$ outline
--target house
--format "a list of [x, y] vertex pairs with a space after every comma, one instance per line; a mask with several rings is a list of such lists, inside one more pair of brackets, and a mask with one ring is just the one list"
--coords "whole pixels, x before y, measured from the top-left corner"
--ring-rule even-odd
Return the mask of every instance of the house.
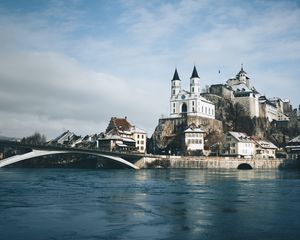
[[135, 140], [136, 146], [137, 151], [144, 153], [146, 150], [147, 139], [147, 135], [146, 132], [141, 129], [138, 128], [134, 126], [131, 129], [131, 131], [133, 135], [133, 139]]
[[118, 135], [103, 134], [103, 136], [99, 138], [98, 139], [98, 147], [100, 150], [109, 151], [135, 151], [136, 149], [136, 145], [134, 139], [130, 138], [122, 137]]
[[204, 135], [205, 131], [193, 124], [192, 123], [184, 132], [184, 140], [187, 154], [190, 155], [201, 155], [203, 154], [204, 146]]
[[296, 137], [288, 142], [285, 148], [286, 148], [286, 149], [288, 156], [289, 159], [296, 159], [300, 160], [300, 135]]
[[137, 151], [141, 153], [145, 153], [146, 151], [147, 133], [141, 129], [138, 128], [128, 122], [127, 117], [121, 118], [112, 117], [105, 132], [100, 134], [98, 141], [98, 148], [103, 150], [112, 151]]
[[255, 156], [256, 158], [265, 159], [275, 159], [276, 157], [276, 153], [277, 147], [271, 142], [267, 140], [255, 140], [254, 138], [255, 144], [256, 142], [255, 149]]
[[236, 132], [229, 131], [228, 133], [224, 134], [224, 137], [223, 144], [221, 147], [221, 155], [234, 156], [245, 158], [251, 158], [254, 156], [255, 144], [251, 137], [249, 137], [246, 133]]
[[67, 130], [60, 135], [54, 139], [48, 142], [48, 144], [53, 145], [61, 145], [70, 147], [74, 147], [74, 145], [77, 141], [81, 139], [81, 137], [76, 135], [76, 134]]

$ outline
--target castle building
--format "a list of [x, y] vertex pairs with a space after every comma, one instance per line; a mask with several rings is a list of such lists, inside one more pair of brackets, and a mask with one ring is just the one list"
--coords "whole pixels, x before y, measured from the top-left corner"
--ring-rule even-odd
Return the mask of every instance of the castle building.
[[210, 101], [201, 96], [200, 95], [200, 78], [197, 71], [195, 65], [192, 74], [190, 78], [190, 89], [191, 90], [187, 91], [181, 88], [181, 81], [176, 68], [174, 74], [172, 81], [171, 87], [170, 110], [170, 118], [176, 118], [184, 116], [198, 116], [213, 119], [215, 118], [215, 108], [214, 104]]
[[235, 100], [235, 102], [241, 104], [244, 108], [246, 112], [251, 118], [255, 117], [259, 117], [260, 113], [259, 112], [259, 101], [258, 99], [260, 95], [256, 90], [254, 87], [250, 87], [250, 79], [247, 75], [247, 74], [244, 70], [242, 64], [241, 69], [235, 78], [227, 80], [227, 85], [231, 87], [233, 91]]

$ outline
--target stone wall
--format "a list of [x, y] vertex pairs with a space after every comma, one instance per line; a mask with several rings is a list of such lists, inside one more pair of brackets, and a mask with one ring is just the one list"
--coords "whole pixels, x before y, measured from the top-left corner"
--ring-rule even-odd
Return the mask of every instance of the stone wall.
[[254, 169], [275, 169], [284, 168], [299, 167], [299, 162], [294, 160], [284, 159], [247, 159], [227, 157], [215, 157], [193, 156], [189, 157], [171, 156], [147, 156], [138, 161], [135, 165], [141, 168], [188, 168], [211, 169], [236, 169], [242, 164], [246, 164], [250, 165]]

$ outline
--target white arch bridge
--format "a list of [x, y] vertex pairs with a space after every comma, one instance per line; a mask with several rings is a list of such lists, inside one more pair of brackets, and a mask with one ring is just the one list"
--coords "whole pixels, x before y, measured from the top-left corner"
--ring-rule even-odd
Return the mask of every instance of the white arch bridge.
[[73, 150], [40, 150], [32, 149], [32, 151], [21, 155], [17, 155], [0, 160], [0, 168], [3, 167], [16, 163], [30, 159], [39, 157], [43, 156], [61, 154], [65, 154], [70, 153], [90, 155], [96, 156], [111, 160], [118, 163], [123, 164], [126, 166], [137, 170], [139, 168], [130, 162], [118, 156], [115, 156], [98, 152], [87, 151]]

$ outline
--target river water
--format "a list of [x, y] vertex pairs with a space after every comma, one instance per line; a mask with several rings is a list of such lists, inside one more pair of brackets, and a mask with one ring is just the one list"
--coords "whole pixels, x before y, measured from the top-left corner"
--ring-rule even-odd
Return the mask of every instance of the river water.
[[42, 169], [2, 168], [0, 172], [0, 239], [7, 240], [24, 239], [55, 239], [59, 240], [68, 239], [202, 239], [299, 239], [300, 233], [300, 171], [282, 170], [220, 170], [216, 171], [191, 169], [172, 170], [168, 169], [142, 170], [97, 170], [75, 169]]

